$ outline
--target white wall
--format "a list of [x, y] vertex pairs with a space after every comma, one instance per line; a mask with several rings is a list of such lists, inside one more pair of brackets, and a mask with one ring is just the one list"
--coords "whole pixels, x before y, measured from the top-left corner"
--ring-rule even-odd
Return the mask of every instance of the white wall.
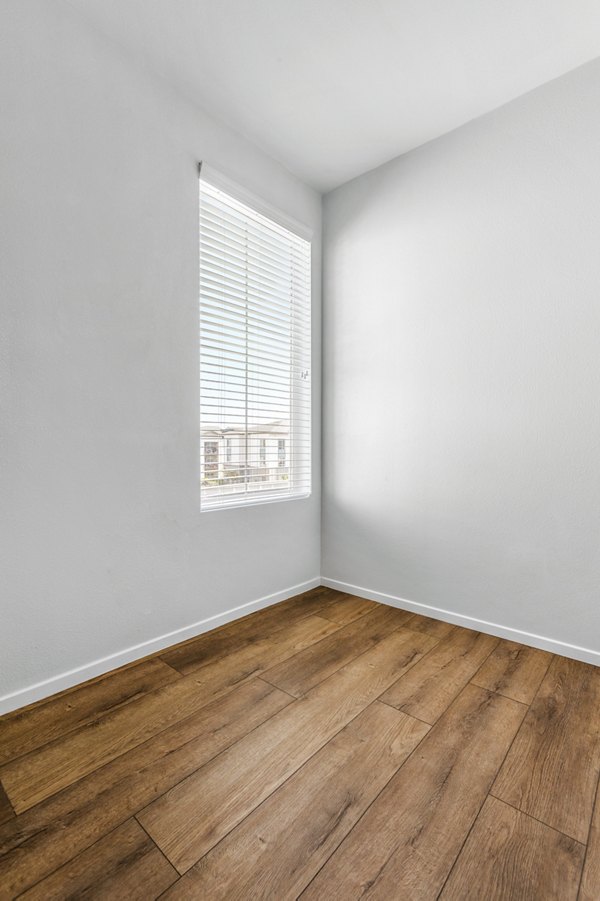
[[[252, 146], [180, 98], [58, 0], [3, 0], [0, 10], [0, 266], [2, 273], [2, 532], [3, 562], [0, 640], [0, 696], [5, 695], [320, 575], [319, 420], [320, 198]], [[314, 492], [310, 499], [199, 515], [197, 247], [197, 160], [204, 159], [279, 208], [314, 228]], [[14, 707], [95, 673], [87, 670], [4, 703]]]
[[324, 364], [323, 576], [600, 652], [600, 95], [600, 61], [595, 61], [448, 135], [351, 182], [327, 196], [325, 203]]

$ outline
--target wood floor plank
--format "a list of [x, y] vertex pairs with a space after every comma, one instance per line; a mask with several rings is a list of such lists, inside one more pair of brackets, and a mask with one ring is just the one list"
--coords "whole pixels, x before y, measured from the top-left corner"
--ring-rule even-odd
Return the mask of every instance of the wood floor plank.
[[306, 886], [392, 776], [428, 731], [428, 726], [376, 701], [362, 712], [184, 876], [165, 897], [169, 899], [248, 899], [295, 899]]
[[289, 696], [259, 679], [238, 688], [124, 755], [45, 802], [31, 809], [0, 828], [0, 898], [12, 898], [28, 888], [82, 851], [283, 708], [292, 702]]
[[505, 901], [510, 898], [532, 901], [576, 901], [585, 846], [539, 822], [492, 797], [488, 797], [460, 854], [440, 897], [444, 901]]
[[191, 673], [209, 696], [213, 695], [256, 676], [267, 672], [272, 668], [311, 647], [321, 645], [323, 641], [333, 637], [343, 628], [339, 624], [315, 615], [311, 615], [296, 622], [266, 639], [255, 641], [242, 646], [224, 657], [219, 658], [197, 669], [193, 669]]
[[65, 901], [76, 898], [92, 897], [97, 901], [113, 901], [117, 898], [125, 898], [129, 901], [152, 901], [157, 898], [177, 880], [178, 874], [134, 819], [128, 821], [28, 891], [20, 897], [29, 901]]
[[525, 708], [516, 702], [468, 684], [463, 691], [423, 740], [418, 748], [397, 773], [302, 895], [302, 899], [342, 898], [346, 901], [356, 898], [397, 898], [428, 901], [437, 897], [487, 794], [496, 772], [522, 720]]
[[600, 765], [600, 669], [568, 658], [555, 656], [494, 785], [492, 794], [526, 813], [583, 843], [587, 840]]
[[21, 712], [16, 712], [0, 719], [0, 765], [38, 748], [111, 711], [117, 709], [150, 691], [180, 679], [178, 673], [160, 660], [155, 658], [127, 668], [117, 670], [100, 679], [83, 685], [76, 689], [39, 703]]
[[218, 694], [243, 681], [285, 656], [303, 648], [340, 627], [319, 617], [308, 617], [296, 623], [277, 639], [258, 643], [187, 676], [179, 678], [176, 682], [142, 697], [95, 722], [90, 723], [52, 743], [0, 768], [0, 778], [17, 813], [23, 811], [83, 777], [208, 703]]
[[137, 818], [179, 871], [183, 873], [199, 859], [391, 684], [399, 675], [419, 660], [433, 644], [433, 638], [400, 629], [319, 684], [301, 699], [294, 702], [220, 756], [145, 809]]
[[478, 672], [472, 679], [473, 683], [529, 705], [532, 701], [548, 669], [553, 655], [547, 652], [510, 641], [500, 640], [497, 646]]
[[456, 629], [445, 638], [421, 661], [386, 691], [381, 700], [430, 724], [435, 723], [480, 667], [499, 640], [486, 634], [464, 629]]
[[412, 618], [406, 626], [414, 630], [430, 635], [435, 638], [440, 639], [446, 638], [460, 628], [444, 621], [435, 619], [417, 614], [412, 614]]
[[272, 668], [267, 669], [264, 675], [269, 682], [297, 697], [301, 696], [358, 655], [375, 646], [384, 638], [403, 625], [409, 616], [403, 611], [382, 605], [376, 605], [375, 609], [316, 644], [298, 653]]
[[345, 626], [381, 606], [376, 602], [348, 594], [342, 594], [319, 611], [319, 615]]
[[255, 641], [270, 637], [311, 615], [316, 615], [338, 599], [341, 594], [325, 587], [320, 587], [250, 614], [170, 649], [161, 654], [161, 659], [180, 672], [188, 673], [217, 660]]
[[579, 896], [579, 901], [597, 901], [600, 897], [600, 784], [596, 793], [594, 809], [588, 840], [584, 867]]
[[0, 785], [0, 825], [15, 817], [15, 813], [5, 792], [1, 784]]

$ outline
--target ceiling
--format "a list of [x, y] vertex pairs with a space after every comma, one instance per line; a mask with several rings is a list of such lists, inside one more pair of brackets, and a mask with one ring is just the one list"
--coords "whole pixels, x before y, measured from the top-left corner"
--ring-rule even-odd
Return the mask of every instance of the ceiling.
[[303, 180], [325, 192], [351, 178], [452, 129], [600, 55], [600, 3], [596, 0], [70, 0], [71, 5], [144, 61], [213, 116], [247, 137]]

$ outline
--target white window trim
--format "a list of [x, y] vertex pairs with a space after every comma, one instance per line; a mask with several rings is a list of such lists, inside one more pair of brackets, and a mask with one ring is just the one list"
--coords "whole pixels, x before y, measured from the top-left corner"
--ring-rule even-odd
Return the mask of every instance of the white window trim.
[[198, 164], [198, 173], [202, 180], [223, 191], [242, 203], [250, 207], [256, 212], [265, 216], [307, 241], [312, 241], [313, 232], [311, 228], [280, 210], [249, 190], [240, 185], [225, 174], [203, 161]]

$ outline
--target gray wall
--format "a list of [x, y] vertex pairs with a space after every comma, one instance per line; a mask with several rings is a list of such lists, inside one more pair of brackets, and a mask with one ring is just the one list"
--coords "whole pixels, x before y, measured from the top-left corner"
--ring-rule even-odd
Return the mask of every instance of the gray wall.
[[600, 651], [600, 61], [595, 61], [444, 137], [351, 182], [327, 196], [324, 211], [324, 367], [323, 576], [461, 614]]
[[[76, 13], [57, 0], [3, 0], [0, 12], [0, 203], [0, 266], [2, 274], [1, 382], [2, 412], [2, 599], [0, 635], [0, 697], [320, 575], [319, 421], [320, 198], [251, 145], [213, 121], [127, 58], [120, 48], [76, 18]], [[314, 491], [311, 499], [199, 515], [197, 248], [197, 160], [204, 159], [279, 208], [314, 228]], [[44, 695], [65, 686], [60, 682], [39, 690]], [[70, 676], [73, 683], [93, 673]]]

